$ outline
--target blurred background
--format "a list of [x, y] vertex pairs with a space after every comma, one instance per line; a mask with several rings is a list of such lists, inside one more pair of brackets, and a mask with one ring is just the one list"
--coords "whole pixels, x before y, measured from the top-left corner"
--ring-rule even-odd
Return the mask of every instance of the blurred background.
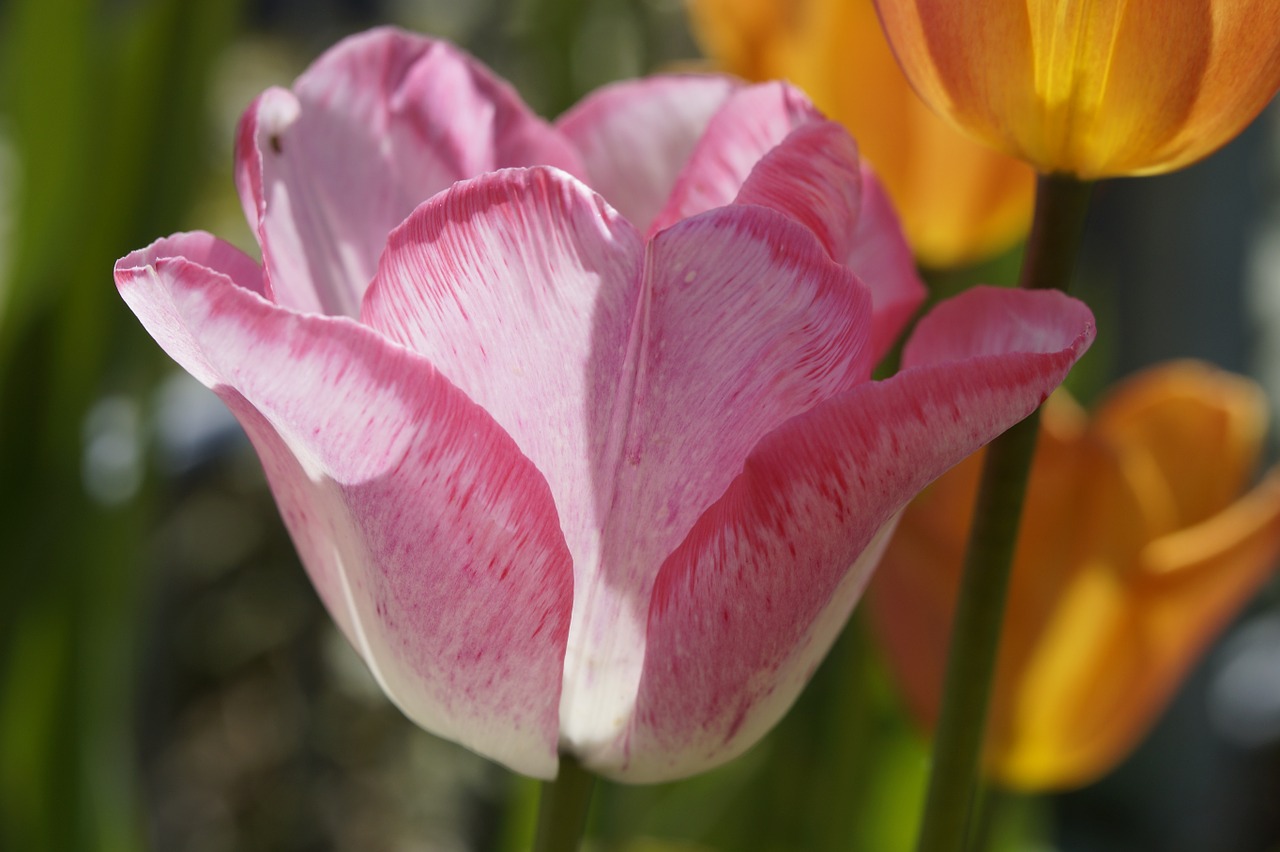
[[[550, 118], [602, 82], [696, 61], [699, 53], [678, 0], [0, 0], [0, 643], [0, 850], [133, 852], [514, 850], [528, 847], [537, 786], [415, 728], [387, 703], [319, 605], [284, 532], [251, 448], [216, 398], [172, 365], [119, 300], [110, 276], [115, 259], [175, 230], [207, 229], [257, 254], [230, 178], [233, 129], [241, 110], [267, 85], [286, 85], [331, 42], [373, 24], [392, 23], [458, 41], [511, 81], [535, 109]], [[1110, 379], [1167, 357], [1195, 356], [1263, 378], [1280, 400], [1280, 148], [1273, 109], [1232, 145], [1198, 167], [1167, 177], [1100, 187], [1077, 287], [1098, 313], [1101, 333], [1076, 382], [1086, 398]], [[789, 718], [751, 753], [718, 771], [678, 784], [633, 789], [602, 784], [592, 818], [594, 848], [605, 850], [908, 850], [915, 835], [928, 747], [906, 715], [857, 615]], [[1065, 796], [1003, 801], [992, 849], [1246, 852], [1280, 849], [1280, 611], [1273, 583], [1196, 669], [1172, 708], [1138, 752], [1102, 782]], [[977, 268], [933, 277], [940, 289], [1015, 277], [1017, 251]]]

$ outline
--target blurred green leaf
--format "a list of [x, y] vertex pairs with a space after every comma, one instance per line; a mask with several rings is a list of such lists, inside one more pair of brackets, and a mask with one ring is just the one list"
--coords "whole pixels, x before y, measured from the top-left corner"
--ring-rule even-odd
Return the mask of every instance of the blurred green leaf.
[[84, 416], [108, 389], [139, 402], [160, 359], [115, 295], [110, 276], [114, 259], [174, 227], [201, 173], [208, 69], [235, 27], [239, 2], [168, 0], [128, 3], [81, 0], [12, 0], [0, 29], [0, 121], [16, 159], [13, 253], [0, 321], [0, 514], [5, 518], [6, 571], [0, 573], [0, 682], [7, 687], [0, 739], [19, 759], [0, 762], [0, 800], [15, 811], [0, 818], [0, 849], [129, 851], [140, 846], [131, 728], [136, 603], [143, 562], [145, 503], [104, 506], [89, 499], [82, 482]]

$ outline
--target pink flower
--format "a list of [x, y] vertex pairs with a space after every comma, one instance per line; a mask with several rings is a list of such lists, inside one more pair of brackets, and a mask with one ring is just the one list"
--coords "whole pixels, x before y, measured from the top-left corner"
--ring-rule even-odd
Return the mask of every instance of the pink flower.
[[168, 354], [227, 401], [257, 449], [283, 516], [321, 598], [392, 700], [418, 724], [529, 775], [553, 777], [561, 749], [603, 774], [631, 782], [670, 779], [712, 767], [747, 749], [786, 711], [848, 617], [903, 505], [936, 476], [1035, 408], [1092, 340], [1092, 317], [1083, 305], [1057, 294], [978, 289], [941, 305], [918, 325], [896, 377], [873, 383], [869, 374], [923, 294], [893, 215], [846, 134], [785, 85], [745, 87], [719, 77], [670, 77], [623, 84], [596, 93], [552, 127], [531, 115], [507, 86], [450, 45], [383, 29], [340, 43], [287, 90], [264, 92], [241, 123], [237, 183], [262, 247], [263, 266], [206, 233], [174, 235], [119, 261], [115, 275], [121, 294]]

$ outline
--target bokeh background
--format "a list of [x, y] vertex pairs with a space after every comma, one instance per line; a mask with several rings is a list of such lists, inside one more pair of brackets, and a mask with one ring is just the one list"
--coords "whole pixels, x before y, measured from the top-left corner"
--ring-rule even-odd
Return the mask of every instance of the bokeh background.
[[[537, 787], [413, 727], [389, 705], [324, 614], [292, 552], [251, 449], [219, 401], [171, 365], [117, 297], [110, 275], [115, 259], [174, 230], [204, 228], [256, 252], [233, 192], [230, 155], [235, 120], [258, 90], [290, 81], [332, 41], [368, 26], [388, 22], [457, 40], [510, 80], [537, 110], [551, 117], [602, 82], [698, 60], [678, 0], [0, 0], [0, 850], [133, 852], [517, 850], [528, 847]], [[1274, 108], [1226, 150], [1181, 174], [1100, 187], [1076, 286], [1099, 315], [1101, 334], [1074, 381], [1086, 398], [1110, 380], [1156, 360], [1193, 355], [1262, 378], [1280, 398], [1280, 149]], [[719, 771], [682, 783], [643, 788], [600, 786], [593, 815], [593, 848], [604, 850], [909, 850], [914, 835], [927, 764], [927, 745], [904, 715], [875, 649], [856, 617], [788, 719], [751, 753]], [[1109, 778], [1078, 792], [1040, 800], [999, 796], [991, 848], [1007, 850], [1261, 852], [1280, 849], [1280, 609], [1274, 582], [1210, 652], [1146, 743]], [[939, 290], [1013, 279], [1017, 251], [977, 268], [932, 276]]]

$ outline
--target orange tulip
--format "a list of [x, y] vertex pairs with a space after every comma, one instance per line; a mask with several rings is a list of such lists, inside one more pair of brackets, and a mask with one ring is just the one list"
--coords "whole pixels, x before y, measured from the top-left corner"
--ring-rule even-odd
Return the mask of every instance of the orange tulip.
[[[986, 765], [991, 778], [1014, 788], [1038, 790], [1078, 786], [1097, 778], [1121, 760], [1143, 736], [1204, 647], [1270, 574], [1280, 555], [1280, 471], [1274, 471], [1243, 497], [1256, 465], [1266, 427], [1265, 399], [1253, 382], [1193, 362], [1177, 362], [1147, 371], [1118, 387], [1090, 419], [1066, 395], [1056, 395], [1046, 404], [1013, 573], [988, 727]], [[930, 725], [937, 717], [948, 637], [981, 460], [979, 453], [952, 470], [908, 507], [869, 590], [870, 618], [912, 710]]]
[[1213, 152], [1238, 134], [1266, 105], [1280, 85], [1280, 4], [1272, 0], [1057, 0], [876, 0], [883, 24], [905, 73], [926, 103], [990, 146], [1027, 161], [1044, 173], [1069, 173], [1083, 179], [1159, 173], [1181, 168]]
[[730, 72], [755, 80], [786, 78], [807, 91], [821, 110], [847, 126], [885, 184], [918, 259], [927, 266], [950, 266], [979, 259], [1009, 246], [1025, 233], [1031, 210], [1034, 174], [1024, 165], [972, 141], [936, 116], [912, 91], [899, 70], [878, 23], [872, 0], [690, 0], [690, 11], [696, 33], [708, 54]]

